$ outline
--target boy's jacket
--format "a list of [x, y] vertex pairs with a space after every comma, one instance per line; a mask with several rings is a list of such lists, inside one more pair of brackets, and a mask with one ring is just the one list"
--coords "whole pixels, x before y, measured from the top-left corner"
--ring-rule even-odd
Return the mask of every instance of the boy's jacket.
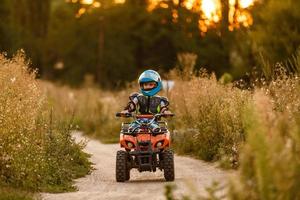
[[162, 97], [157, 95], [149, 97], [150, 96], [144, 96], [143, 94], [137, 93], [132, 93], [129, 98], [130, 100], [128, 104], [128, 105], [124, 108], [130, 112], [134, 112], [135, 111], [140, 113], [141, 114], [153, 114], [160, 113], [168, 109], [169, 102], [167, 98], [166, 97]]

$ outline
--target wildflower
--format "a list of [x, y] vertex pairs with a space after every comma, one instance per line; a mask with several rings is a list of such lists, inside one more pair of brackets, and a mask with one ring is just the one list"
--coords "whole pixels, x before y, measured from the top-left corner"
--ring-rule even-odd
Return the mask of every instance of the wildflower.
[[16, 78], [14, 77], [10, 79], [13, 84], [16, 80]]
[[68, 95], [70, 100], [71, 98], [71, 100], [74, 99], [74, 93], [73, 92], [69, 92]]

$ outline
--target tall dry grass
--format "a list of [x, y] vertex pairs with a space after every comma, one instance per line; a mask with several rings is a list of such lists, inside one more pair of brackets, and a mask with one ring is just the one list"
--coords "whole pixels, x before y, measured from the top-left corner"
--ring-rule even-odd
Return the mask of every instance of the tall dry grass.
[[[174, 130], [173, 138], [174, 146], [178, 153], [192, 154], [202, 159], [209, 160], [221, 160], [230, 167], [237, 165], [240, 144], [245, 138], [244, 129], [241, 117], [242, 111], [250, 96], [250, 92], [241, 90], [235, 87], [231, 84], [221, 84], [212, 73], [212, 76], [205, 72], [198, 72], [197, 75], [193, 74], [196, 56], [192, 54], [184, 54], [177, 57], [182, 62], [179, 67], [180, 71], [173, 71], [170, 76], [175, 82], [175, 86], [170, 92], [162, 92], [161, 95], [168, 95], [170, 102], [170, 109], [177, 115], [170, 123], [170, 128]], [[53, 106], [53, 115], [64, 120], [68, 116], [68, 118], [74, 117], [75, 124], [79, 125], [79, 128], [89, 135], [98, 137], [105, 142], [118, 142], [121, 121], [115, 118], [115, 113], [123, 109], [127, 102], [129, 94], [137, 90], [136, 87], [130, 86], [123, 90], [118, 92], [110, 92], [101, 90], [94, 87], [83, 87], [79, 89], [73, 89], [66, 87], [61, 87], [50, 84], [44, 83], [44, 87]]]
[[[290, 74], [278, 65], [278, 69], [275, 70], [273, 78], [267, 81], [263, 79], [256, 79], [249, 84], [252, 88], [245, 90], [242, 86], [217, 80], [215, 76], [204, 71], [194, 72], [194, 66], [190, 66], [186, 70], [174, 71], [170, 74], [171, 79], [175, 81], [175, 87], [167, 93], [171, 104], [170, 109], [177, 115], [170, 123], [170, 127], [173, 131], [173, 146], [178, 153], [193, 155], [206, 160], [219, 160], [225, 167], [239, 167], [240, 178], [230, 183], [228, 199], [276, 199], [279, 195], [280, 199], [297, 199], [299, 184], [299, 146], [300, 84], [299, 77]], [[75, 119], [85, 131], [96, 134], [102, 138], [118, 138], [120, 122], [114, 118], [114, 113], [120, 110], [126, 103], [129, 95], [134, 89], [129, 88], [120, 92], [105, 92], [98, 89], [84, 88], [77, 90], [66, 88], [61, 90], [61, 95], [57, 95], [57, 89], [49, 89], [56, 92], [50, 95], [53, 99], [54, 111], [56, 106], [60, 112], [65, 108], [71, 117], [74, 113]], [[182, 59], [186, 64], [194, 65], [195, 62], [187, 62], [186, 59], [196, 59], [191, 55], [184, 55]], [[217, 199], [214, 193], [218, 188], [212, 190], [212, 198]], [[62, 98], [63, 104], [59, 105]]]
[[35, 78], [36, 73], [28, 68], [29, 63], [25, 60], [25, 56], [22, 52], [10, 59], [6, 58], [3, 54], [0, 55], [0, 142], [0, 186], [15, 187], [34, 191], [41, 190], [52, 191], [67, 190], [72, 188], [72, 178], [86, 174], [90, 169], [90, 164], [85, 153], [82, 152], [83, 144], [77, 144], [71, 137], [69, 127], [58, 127], [55, 120], [51, 116], [51, 110], [46, 100], [46, 94], [42, 92], [39, 82]]
[[226, 85], [220, 84], [214, 75], [210, 75], [204, 73], [198, 77], [193, 76], [190, 81], [185, 81], [177, 80], [174, 90], [172, 91], [170, 99], [173, 104], [173, 110], [177, 113], [176, 120], [176, 133], [174, 136], [175, 147], [179, 153], [186, 153], [195, 155], [204, 160], [219, 160], [223, 155], [227, 155], [230, 160], [235, 160], [238, 153], [239, 145], [245, 138], [244, 128], [241, 118], [244, 106], [249, 101], [250, 91], [244, 91], [234, 87], [230, 84]]
[[288, 75], [282, 72], [280, 75], [273, 78], [271, 82], [262, 88], [257, 89], [253, 96], [253, 100], [248, 106], [247, 112], [245, 112], [244, 120], [246, 124], [247, 139], [241, 154], [241, 166], [239, 170], [240, 177], [230, 184], [229, 199], [299, 199], [300, 195], [299, 191], [300, 185], [300, 94], [300, 81], [298, 75]]
[[194, 70], [195, 61], [196, 57], [189, 54], [182, 54], [178, 62], [185, 61], [179, 65], [182, 67], [173, 70], [170, 74], [170, 78], [175, 81], [175, 86], [169, 93], [171, 108], [176, 114], [174, 122], [173, 146], [178, 153], [189, 154], [208, 161], [221, 160], [224, 167], [236, 167], [238, 164], [238, 159], [240, 144], [245, 140], [245, 133], [242, 118], [243, 109], [251, 97], [251, 92], [247, 90], [242, 90], [236, 87], [231, 83], [225, 84], [225, 81], [219, 81], [214, 74], [209, 74], [203, 68], [199, 71]]
[[75, 130], [75, 128], [82, 131], [89, 136], [101, 139], [102, 142], [117, 142], [119, 137], [120, 127], [121, 121], [115, 118], [115, 113], [122, 110], [127, 103], [129, 94], [133, 91], [132, 87], [128, 86], [127, 89], [119, 92], [104, 91], [94, 86], [84, 87], [75, 89], [65, 86], [54, 85], [53, 83], [42, 82], [43, 88], [47, 95], [48, 101], [50, 102], [53, 109], [53, 115], [62, 122], [68, 123], [72, 119]]
[[[243, 125], [245, 140], [240, 143], [241, 147], [238, 174], [234, 176], [228, 185], [228, 193], [224, 196], [220, 197], [213, 195], [208, 198], [199, 196], [197, 199], [234, 199], [238, 200], [249, 199], [264, 199], [268, 200], [279, 199], [283, 200], [296, 199], [300, 198], [299, 187], [300, 189], [300, 80], [298, 75], [288, 73], [278, 64], [277, 72], [268, 83], [264, 80], [249, 93], [240, 115], [240, 120]], [[193, 199], [189, 197], [180, 198], [174, 197], [173, 190], [167, 189], [170, 199]], [[214, 193], [223, 188], [213, 188]], [[203, 148], [199, 145], [198, 148]]]

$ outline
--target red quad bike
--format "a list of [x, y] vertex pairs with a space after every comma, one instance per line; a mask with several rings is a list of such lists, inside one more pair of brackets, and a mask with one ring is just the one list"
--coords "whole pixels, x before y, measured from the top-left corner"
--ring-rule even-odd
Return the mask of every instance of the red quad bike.
[[[174, 156], [173, 151], [169, 149], [170, 145], [170, 133], [167, 128], [167, 123], [164, 121], [157, 121], [162, 117], [171, 117], [175, 115], [173, 114], [140, 115], [135, 115], [131, 113], [122, 114], [117, 112], [116, 117], [133, 117], [138, 125], [134, 128], [129, 128], [130, 123], [122, 123], [121, 133], [120, 134], [120, 146], [126, 150], [117, 150], [116, 161], [116, 178], [117, 182], [124, 182], [130, 180], [130, 170], [133, 168], [137, 168], [139, 172], [148, 171], [155, 172], [157, 168], [164, 171], [164, 177], [166, 181], [174, 181], [175, 176], [174, 171]], [[159, 131], [152, 132], [150, 125], [155, 122], [157, 122], [160, 128]]]

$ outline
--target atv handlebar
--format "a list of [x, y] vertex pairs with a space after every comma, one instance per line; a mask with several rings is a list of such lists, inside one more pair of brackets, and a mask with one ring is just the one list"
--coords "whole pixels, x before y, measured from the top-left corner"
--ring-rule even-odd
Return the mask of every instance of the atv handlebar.
[[116, 117], [123, 117], [127, 118], [131, 117], [138, 118], [151, 118], [166, 117], [172, 117], [176, 115], [172, 113], [170, 114], [166, 114], [162, 113], [151, 115], [153, 114], [145, 115], [146, 114], [142, 115], [137, 115], [133, 113], [124, 113], [118, 112], [117, 114], [116, 112]]
[[[159, 117], [173, 117], [176, 115], [173, 113], [168, 114], [160, 113], [162, 114], [157, 114], [154, 116]], [[156, 116], [157, 115], [159, 116]]]
[[126, 118], [133, 117], [132, 113], [124, 113], [118, 112], [117, 114], [116, 112], [116, 117], [125, 117]]

